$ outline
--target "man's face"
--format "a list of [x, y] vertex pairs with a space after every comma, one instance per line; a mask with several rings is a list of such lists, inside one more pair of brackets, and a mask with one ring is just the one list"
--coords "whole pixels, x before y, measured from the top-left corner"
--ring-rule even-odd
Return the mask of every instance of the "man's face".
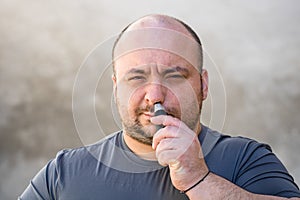
[[153, 115], [153, 107], [156, 102], [161, 102], [165, 108], [168, 114], [181, 120], [193, 130], [195, 130], [199, 124], [199, 120], [202, 102], [201, 81], [201, 77], [197, 69], [184, 59], [177, 55], [162, 50], [144, 49], [132, 52], [121, 57], [115, 61], [115, 75], [114, 82], [117, 105], [125, 133], [137, 140], [143, 143], [151, 145], [153, 136], [156, 131], [155, 125], [151, 124], [150, 119]]

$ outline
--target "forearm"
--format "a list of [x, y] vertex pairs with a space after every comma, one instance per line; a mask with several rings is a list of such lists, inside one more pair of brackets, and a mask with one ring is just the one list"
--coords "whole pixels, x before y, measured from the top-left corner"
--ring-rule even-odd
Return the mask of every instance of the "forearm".
[[[279, 200], [288, 199], [286, 198], [280, 197], [270, 196], [255, 194], [249, 192], [241, 188], [221, 177], [212, 173], [210, 173], [208, 177], [206, 177], [204, 181], [191, 190], [187, 192], [187, 194], [190, 200], [198, 200], [203, 199], [207, 200], [211, 199], [216, 200], [225, 200], [229, 199], [242, 200]], [[300, 198], [290, 198], [296, 200], [300, 200]]]

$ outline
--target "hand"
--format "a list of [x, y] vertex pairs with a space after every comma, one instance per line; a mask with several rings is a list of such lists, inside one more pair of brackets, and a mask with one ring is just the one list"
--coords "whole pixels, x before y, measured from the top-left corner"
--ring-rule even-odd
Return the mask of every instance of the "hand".
[[156, 151], [156, 156], [160, 164], [164, 166], [169, 166], [172, 183], [178, 190], [185, 190], [192, 186], [198, 181], [207, 173], [208, 169], [204, 159], [200, 143], [198, 139], [198, 135], [192, 130], [187, 127], [188, 126], [178, 119], [168, 115], [162, 115], [160, 116], [152, 117], [151, 120], [152, 123], [157, 125], [161, 124], [165, 126], [165, 127], [161, 129], [154, 135], [153, 140], [152, 148]]

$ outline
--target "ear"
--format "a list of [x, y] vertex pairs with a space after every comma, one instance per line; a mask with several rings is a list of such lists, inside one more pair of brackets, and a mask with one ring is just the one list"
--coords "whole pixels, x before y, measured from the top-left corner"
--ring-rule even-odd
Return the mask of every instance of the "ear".
[[116, 104], [116, 96], [117, 86], [117, 82], [115, 74], [112, 75], [113, 86], [113, 90], [114, 100]]
[[206, 69], [202, 69], [201, 75], [202, 89], [202, 100], [205, 100], [207, 98], [208, 94], [208, 71]]

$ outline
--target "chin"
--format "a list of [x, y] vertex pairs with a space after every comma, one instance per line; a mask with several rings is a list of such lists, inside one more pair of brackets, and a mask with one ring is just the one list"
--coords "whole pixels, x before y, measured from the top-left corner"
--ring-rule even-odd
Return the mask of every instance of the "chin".
[[147, 137], [152, 138], [155, 134], [157, 131], [157, 130], [156, 126], [151, 124], [152, 125], [148, 125], [143, 127], [143, 131]]

